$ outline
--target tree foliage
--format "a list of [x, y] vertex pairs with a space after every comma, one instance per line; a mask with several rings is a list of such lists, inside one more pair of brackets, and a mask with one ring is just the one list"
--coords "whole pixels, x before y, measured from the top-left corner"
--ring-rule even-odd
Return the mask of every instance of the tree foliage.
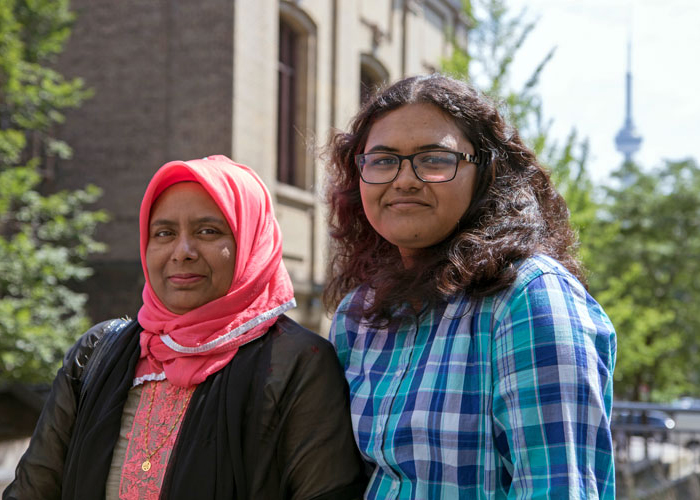
[[592, 241], [595, 259], [590, 259], [591, 285], [619, 332], [619, 354], [616, 375], [616, 393], [619, 398], [666, 400], [682, 394], [697, 394], [700, 375], [696, 362], [700, 345], [697, 333], [700, 329], [700, 317], [695, 309], [700, 302], [700, 166], [693, 160], [667, 161], [660, 166], [647, 170], [631, 162], [623, 164], [614, 174], [618, 184], [605, 188], [606, 197], [595, 227], [603, 237]]
[[590, 290], [609, 315], [618, 332], [618, 355], [615, 376], [615, 392], [618, 399], [667, 400], [681, 394], [700, 395], [700, 373], [694, 362], [700, 352], [700, 317], [694, 309], [700, 302], [700, 169], [693, 160], [669, 162], [649, 171], [633, 163], [623, 164], [614, 174], [617, 183], [607, 187], [594, 185], [587, 171], [588, 144], [573, 131], [562, 142], [551, 135], [549, 121], [544, 118], [537, 85], [543, 69], [555, 52], [546, 53], [521, 88], [513, 89], [510, 80], [513, 61], [535, 24], [525, 11], [513, 14], [502, 0], [476, 0], [465, 3], [465, 13], [473, 23], [468, 53], [456, 46], [453, 56], [443, 64], [443, 71], [468, 80], [503, 104], [504, 113], [538, 155], [541, 162], [549, 167], [553, 180], [567, 201], [573, 225], [579, 233], [579, 254], [588, 272]]
[[80, 190], [48, 193], [45, 184], [57, 160], [70, 158], [70, 146], [57, 138], [57, 127], [64, 122], [64, 110], [79, 106], [90, 94], [81, 79], [68, 80], [49, 66], [61, 51], [69, 34], [73, 17], [67, 0], [3, 0], [0, 4], [0, 164], [0, 380], [42, 381], [50, 379], [64, 351], [89, 324], [84, 309], [86, 297], [71, 290], [71, 285], [89, 276], [92, 270], [84, 264], [88, 254], [105, 250], [93, 237], [96, 226], [108, 218], [103, 211], [90, 211], [89, 205], [98, 199], [100, 190], [92, 185]]
[[[551, 49], [532, 70], [529, 76], [519, 88], [513, 88], [512, 77], [513, 64], [519, 51], [537, 24], [525, 10], [514, 14], [507, 6], [505, 0], [474, 0], [464, 2], [464, 13], [472, 24], [468, 50], [454, 43], [452, 56], [443, 62], [443, 71], [458, 78], [468, 80], [483, 92], [500, 103], [502, 112], [534, 151], [542, 163], [548, 167], [555, 183], [567, 202], [572, 214], [572, 223], [583, 240], [588, 235], [588, 231], [596, 217], [598, 207], [595, 198], [595, 187], [587, 171], [588, 147], [587, 141], [579, 139], [575, 129], [562, 141], [554, 138], [550, 132], [551, 120], [544, 117], [541, 98], [538, 87], [542, 72], [555, 53], [555, 48]], [[582, 260], [587, 261], [587, 247], [581, 246]]]
[[527, 139], [538, 154], [544, 152], [549, 123], [543, 120], [541, 99], [537, 91], [537, 86], [543, 69], [554, 54], [553, 48], [533, 70], [529, 77], [520, 88], [513, 88], [511, 79], [512, 65], [518, 52], [535, 26], [535, 22], [527, 19], [526, 10], [514, 16], [507, 8], [505, 0], [476, 0], [465, 4], [465, 14], [472, 24], [467, 51], [458, 44], [453, 44], [453, 52], [450, 58], [443, 61], [442, 70], [449, 75], [469, 81], [483, 92], [502, 104], [501, 108], [510, 121]]

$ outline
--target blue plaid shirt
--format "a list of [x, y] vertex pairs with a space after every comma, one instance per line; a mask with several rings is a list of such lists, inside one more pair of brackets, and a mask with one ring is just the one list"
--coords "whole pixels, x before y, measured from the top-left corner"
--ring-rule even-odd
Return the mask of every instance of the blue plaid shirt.
[[614, 499], [614, 461], [609, 423], [612, 401], [612, 378], [616, 349], [615, 330], [603, 310], [568, 271], [549, 257], [535, 256], [520, 264], [516, 281], [507, 289], [485, 299], [471, 300], [463, 294], [429, 312], [418, 326], [411, 319], [392, 329], [375, 329], [345, 313], [348, 307], [372, 301], [372, 291], [362, 286], [346, 296], [336, 312], [330, 334], [345, 372], [350, 389], [352, 418], [356, 441], [365, 459], [375, 467], [365, 497], [371, 499], [466, 499], [537, 498]]

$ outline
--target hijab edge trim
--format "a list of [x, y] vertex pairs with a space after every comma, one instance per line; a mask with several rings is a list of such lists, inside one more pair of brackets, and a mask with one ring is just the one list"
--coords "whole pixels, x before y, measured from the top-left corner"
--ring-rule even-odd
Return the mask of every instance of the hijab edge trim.
[[158, 373], [151, 373], [134, 379], [132, 384], [132, 388], [137, 386], [143, 384], [148, 381], [161, 381], [167, 379], [165, 371]]
[[194, 354], [206, 352], [217, 348], [235, 339], [255, 327], [267, 321], [280, 315], [296, 306], [296, 302], [293, 297], [291, 300], [261, 314], [255, 317], [227, 333], [207, 343], [200, 346], [192, 347], [184, 346], [176, 342], [170, 335], [166, 334], [162, 335], [161, 339], [163, 343], [176, 352], [188, 354]]

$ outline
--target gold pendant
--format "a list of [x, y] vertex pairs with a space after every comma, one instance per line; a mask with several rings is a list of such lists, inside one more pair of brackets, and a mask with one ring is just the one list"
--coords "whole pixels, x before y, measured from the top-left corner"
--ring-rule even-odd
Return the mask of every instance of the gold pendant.
[[150, 470], [151, 468], [151, 464], [150, 460], [146, 459], [142, 464], [142, 470], [146, 472]]

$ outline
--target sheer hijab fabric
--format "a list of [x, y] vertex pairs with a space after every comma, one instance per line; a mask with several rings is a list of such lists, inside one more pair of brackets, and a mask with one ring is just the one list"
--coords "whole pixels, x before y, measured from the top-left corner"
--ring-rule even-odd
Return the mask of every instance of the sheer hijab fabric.
[[[282, 259], [282, 235], [274, 214], [270, 195], [263, 183], [251, 168], [235, 163], [225, 156], [211, 156], [200, 160], [170, 162], [159, 168], [147, 188], [140, 208], [140, 256], [146, 282], [142, 293], [143, 305], [138, 314], [138, 320], [144, 329], [140, 335], [141, 354], [136, 369], [134, 386], [149, 380], [168, 380], [174, 385], [188, 387], [198, 384], [228, 364], [241, 346], [263, 335], [281, 314], [295, 306], [291, 281]], [[202, 185], [224, 214], [231, 229], [237, 246], [235, 268], [231, 286], [226, 295], [181, 315], [170, 312], [159, 300], [151, 286], [146, 265], [146, 249], [149, 237], [149, 225], [152, 206], [163, 191], [177, 182], [196, 182]]]

